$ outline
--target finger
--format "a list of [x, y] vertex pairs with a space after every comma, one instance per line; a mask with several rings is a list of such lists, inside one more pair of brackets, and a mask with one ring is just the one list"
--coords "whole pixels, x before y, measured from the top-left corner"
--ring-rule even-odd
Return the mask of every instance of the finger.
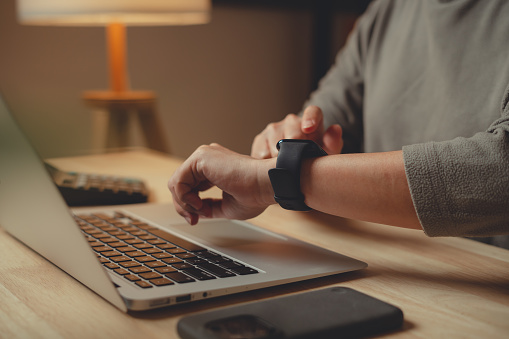
[[193, 211], [198, 211], [202, 209], [203, 205], [202, 199], [199, 197], [198, 193], [193, 190], [186, 193], [181, 196], [180, 197], [181, 202], [185, 205], [182, 206], [187, 210]]
[[265, 159], [270, 158], [271, 153], [270, 152], [267, 138], [266, 137], [263, 133], [258, 134], [254, 139], [251, 150], [251, 156], [258, 159]]
[[276, 157], [278, 153], [277, 146], [278, 141], [284, 138], [284, 126], [285, 120], [276, 123], [272, 123], [268, 125], [264, 132], [266, 140], [268, 150], [270, 154], [269, 158], [270, 157]]
[[204, 205], [207, 205], [210, 210], [210, 217], [213, 218], [239, 219], [243, 219], [242, 215], [237, 213], [231, 208], [234, 204], [234, 198], [229, 194], [223, 192], [223, 199], [214, 199], [212, 198], [208, 199], [204, 199]]
[[301, 126], [301, 130], [303, 134], [321, 133], [323, 130], [323, 116], [322, 112], [320, 108], [316, 106], [308, 106], [304, 111], [302, 117]]
[[276, 143], [281, 139], [300, 139], [304, 137], [304, 136], [301, 130], [301, 118], [294, 114], [289, 114], [285, 117], [283, 125], [283, 135], [276, 142]]
[[223, 201], [222, 199], [218, 199], [208, 198], [209, 199], [204, 199], [204, 206], [206, 206], [209, 211], [210, 215], [209, 217], [212, 218], [226, 218], [226, 216], [223, 210]]
[[194, 210], [198, 210], [202, 208], [202, 202], [199, 196], [197, 191], [190, 185], [186, 183], [180, 182], [175, 183], [171, 183], [170, 190], [172, 193], [173, 197], [176, 202], [184, 208], [189, 209], [185, 207], [188, 205], [194, 209]]
[[194, 225], [198, 222], [199, 218], [199, 217], [197, 214], [189, 212], [182, 208], [183, 207], [175, 202], [174, 203], [175, 209], [179, 215], [181, 215], [190, 225]]
[[177, 169], [168, 182], [168, 186], [174, 198], [180, 205], [184, 207], [184, 204], [188, 204], [197, 210], [201, 209], [201, 200], [199, 197], [197, 189], [200, 185], [208, 181], [204, 178], [202, 178], [197, 169], [192, 155]]
[[343, 146], [342, 131], [341, 126], [337, 124], [330, 126], [325, 132], [323, 138], [323, 144], [322, 146], [328, 154], [340, 154]]
[[195, 209], [187, 203], [183, 202], [177, 194], [175, 194], [175, 191], [173, 187], [171, 187], [170, 190], [172, 194], [173, 198], [173, 203], [176, 210], [181, 216], [185, 218], [188, 223], [192, 225], [197, 223], [197, 218], [198, 216]]

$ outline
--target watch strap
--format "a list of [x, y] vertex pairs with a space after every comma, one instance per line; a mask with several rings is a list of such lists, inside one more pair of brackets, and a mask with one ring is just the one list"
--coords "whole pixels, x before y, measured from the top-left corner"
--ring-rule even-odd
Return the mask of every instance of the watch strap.
[[269, 170], [269, 176], [275, 194], [274, 197], [276, 201], [281, 207], [289, 210], [304, 211], [312, 210], [304, 203], [305, 198], [300, 189], [300, 178], [302, 162], [305, 159], [326, 155], [328, 154], [315, 143], [309, 140], [289, 139], [283, 139], [278, 142], [277, 147], [279, 152], [275, 168]]

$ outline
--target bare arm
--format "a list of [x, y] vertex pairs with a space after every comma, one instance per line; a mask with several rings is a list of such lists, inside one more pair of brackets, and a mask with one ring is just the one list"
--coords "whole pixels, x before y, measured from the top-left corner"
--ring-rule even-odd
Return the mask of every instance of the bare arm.
[[314, 209], [333, 215], [414, 229], [422, 229], [416, 214], [411, 197], [405, 173], [402, 151], [380, 153], [333, 155], [304, 161], [301, 173], [301, 189], [306, 198], [306, 204]]
[[[306, 197], [306, 204], [314, 209], [339, 216], [410, 228], [421, 229], [413, 207], [405, 175], [401, 151], [385, 153], [368, 154], [334, 155], [308, 160], [303, 163], [301, 179], [301, 188]], [[275, 159], [259, 160], [238, 154], [217, 145], [201, 146], [175, 173], [169, 181], [169, 185], [177, 211], [188, 220], [189, 224], [195, 224], [200, 217], [224, 217], [232, 219], [244, 219], [253, 217], [264, 211], [267, 206], [274, 203], [273, 192], [268, 175], [268, 169], [275, 167]], [[223, 190], [223, 200], [200, 199], [199, 192], [212, 186], [216, 186]]]

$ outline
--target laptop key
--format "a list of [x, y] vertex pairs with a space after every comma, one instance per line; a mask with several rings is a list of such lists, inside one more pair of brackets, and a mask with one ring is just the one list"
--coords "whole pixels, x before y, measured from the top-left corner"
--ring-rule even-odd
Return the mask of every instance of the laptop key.
[[165, 242], [165, 241], [158, 238], [157, 238], [153, 240], [147, 240], [147, 242], [153, 245], [163, 244], [167, 244], [167, 242]]
[[135, 261], [127, 261], [123, 262], [120, 262], [120, 265], [127, 268], [132, 267], [140, 266], [141, 264]]
[[121, 235], [117, 235], [116, 237], [121, 240], [130, 240], [135, 239], [135, 237], [131, 235], [125, 234]]
[[152, 271], [149, 268], [141, 266], [135, 266], [137, 267], [132, 267], [128, 269], [133, 273], [138, 274]]
[[125, 254], [131, 257], [139, 257], [146, 256], [146, 254], [144, 252], [140, 251], [133, 251], [131, 252], [125, 252]]
[[139, 274], [142, 278], [147, 280], [154, 279], [158, 279], [163, 277], [159, 274], [154, 272], [146, 272], [148, 273], [143, 273]]
[[183, 261], [177, 258], [173, 257], [169, 258], [162, 259], [162, 261], [168, 264], [184, 263], [183, 262]]
[[195, 254], [203, 258], [219, 257], [219, 255], [214, 252], [212, 252], [208, 250], [203, 250], [205, 251], [201, 251], [195, 252]]
[[206, 249], [202, 247], [190, 242], [186, 240], [159, 229], [154, 229], [156, 230], [150, 230], [149, 232], [157, 236], [174, 244], [191, 252], [200, 251], [202, 251]]
[[186, 251], [180, 248], [174, 247], [175, 248], [166, 249], [166, 252], [174, 254], [182, 253], [186, 253]]
[[150, 282], [151, 283], [157, 286], [163, 286], [175, 284], [170, 280], [165, 278], [160, 278], [158, 279], [151, 279]]
[[246, 266], [241, 266], [243, 267], [239, 267], [231, 268], [231, 272], [232, 271], [240, 275], [245, 275], [258, 273], [258, 271]]
[[115, 272], [120, 275], [126, 275], [130, 273], [128, 270], [121, 268], [117, 268], [119, 269], [114, 269]]
[[172, 256], [170, 254], [166, 253], [162, 252], [164, 253], [155, 253], [151, 255], [154, 257], [160, 259], [171, 258]]
[[141, 240], [136, 238], [131, 238], [133, 239], [129, 239], [123, 240], [127, 243], [133, 245], [143, 243], [145, 242]]
[[105, 252], [110, 251], [113, 249], [108, 246], [104, 246], [102, 243], [102, 246], [97, 246], [92, 248], [97, 252]]
[[109, 243], [118, 242], [118, 240], [112, 237], [111, 238], [108, 234], [108, 236], [103, 238], [104, 237], [96, 236], [96, 238], [97, 238], [101, 240], [101, 241], [105, 243]]
[[124, 275], [124, 279], [125, 278], [131, 281], [138, 281], [142, 280], [136, 275], [132, 274], [127, 274], [129, 275]]
[[[110, 235], [103, 233], [99, 234], [94, 234], [93, 237], [99, 240], [104, 242], [108, 241], [113, 242], [117, 240], [112, 238], [111, 239]], [[102, 241], [105, 240], [107, 241]]]
[[136, 281], [135, 284], [142, 288], [152, 288], [153, 286], [149, 283], [145, 281], [141, 280], [140, 281]]
[[135, 257], [136, 260], [140, 262], [144, 262], [155, 261], [156, 259], [150, 256], [144, 256], [140, 257]]
[[103, 256], [108, 257], [113, 257], [120, 256], [121, 254], [120, 252], [114, 251], [105, 251], [101, 253]]
[[195, 267], [191, 265], [186, 263], [176, 263], [171, 265], [173, 266], [173, 267], [177, 269], [182, 270], [193, 268]]
[[119, 266], [113, 263], [109, 262], [105, 263], [104, 262], [104, 266], [105, 266], [111, 269], [115, 269], [120, 268]]
[[158, 238], [152, 235], [142, 235], [138, 237], [141, 239], [147, 241], [157, 241], [158, 239]]
[[199, 265], [197, 264], [207, 263], [207, 261], [203, 259], [198, 258], [194, 257], [196, 258], [192, 258], [186, 259], [186, 262], [193, 265]]
[[142, 251], [149, 254], [160, 253], [163, 251], [159, 249], [154, 247], [149, 247], [151, 248], [143, 248]]
[[235, 268], [243, 267], [245, 266], [237, 262], [233, 261], [229, 260], [231, 261], [227, 261], [218, 263], [219, 266], [230, 269]]
[[126, 244], [124, 242], [120, 242], [118, 241], [116, 242], [108, 243], [108, 246], [115, 247], [113, 248], [124, 247]]
[[198, 267], [207, 271], [221, 278], [235, 276], [235, 274], [223, 268], [210, 263], [200, 263], [196, 265], [198, 266]]
[[177, 257], [183, 259], [191, 258], [195, 258], [197, 256], [191, 253], [179, 253], [175, 255]]
[[221, 265], [226, 262], [232, 262], [232, 260], [231, 259], [220, 256], [214, 256], [216, 257], [206, 258], [213, 263], [219, 264]]
[[159, 267], [155, 268], [155, 272], [156, 271], [159, 273], [163, 274], [175, 272], [179, 272], [176, 269], [169, 266], [165, 266], [163, 267]]
[[164, 275], [178, 283], [186, 283], [193, 282], [196, 280], [180, 272], [171, 272], [173, 273], [168, 273]]
[[159, 261], [152, 261], [150, 262], [146, 262], [145, 265], [151, 268], [162, 267], [167, 265]]
[[127, 252], [131, 252], [136, 251], [136, 249], [132, 247], [128, 246], [122, 246], [124, 247], [120, 247], [114, 248], [118, 251], [125, 252], [123, 253]]
[[231, 261], [227, 262], [219, 263], [219, 265], [232, 271], [240, 275], [245, 275], [258, 273], [258, 271], [249, 267], [243, 265], [237, 262], [233, 261]]
[[126, 256], [118, 256], [116, 257], [112, 257], [109, 259], [115, 262], [129, 261], [132, 259]]
[[204, 271], [197, 268], [188, 268], [190, 269], [186, 269], [185, 272], [198, 280], [208, 280], [215, 279], [217, 278], [213, 275], [209, 273]]
[[133, 246], [139, 249], [144, 249], [153, 248], [153, 246], [149, 244], [145, 243], [136, 243], [138, 244], [133, 244]]

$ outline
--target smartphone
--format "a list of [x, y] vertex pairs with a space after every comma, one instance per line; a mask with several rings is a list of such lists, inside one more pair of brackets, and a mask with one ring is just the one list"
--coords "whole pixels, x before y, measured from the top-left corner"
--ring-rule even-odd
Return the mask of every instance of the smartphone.
[[179, 335], [184, 339], [279, 339], [286, 338], [290, 339], [318, 338], [322, 339], [335, 338], [356, 338], [379, 334], [399, 329], [403, 323], [403, 312], [397, 307], [353, 289], [344, 287], [331, 287], [324, 289], [316, 290], [253, 302], [199, 313], [182, 318], [178, 323], [177, 328]]

